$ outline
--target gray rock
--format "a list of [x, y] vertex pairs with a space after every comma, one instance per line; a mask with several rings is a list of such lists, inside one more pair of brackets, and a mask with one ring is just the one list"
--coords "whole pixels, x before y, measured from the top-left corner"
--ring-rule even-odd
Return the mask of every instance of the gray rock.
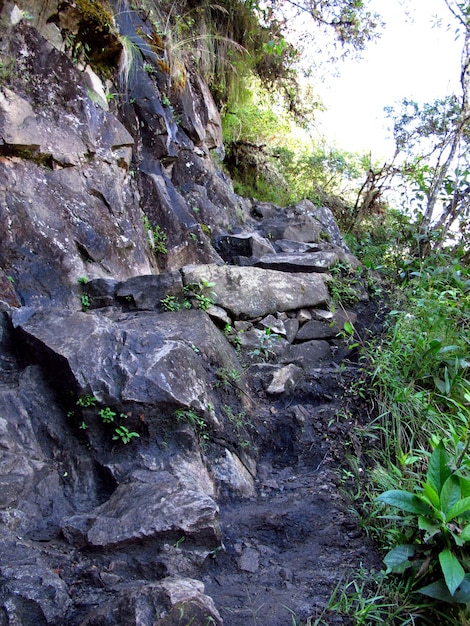
[[327, 251], [317, 252], [298, 254], [279, 253], [277, 254], [265, 255], [254, 262], [255, 267], [259, 267], [287, 272], [325, 272], [332, 267], [339, 261], [338, 256], [335, 252]]
[[138, 276], [129, 279], [119, 284], [116, 289], [116, 294], [117, 298], [132, 303], [138, 310], [162, 310], [162, 300], [168, 296], [173, 296], [181, 301], [183, 294], [183, 287], [181, 275], [177, 270], [156, 275]]
[[297, 383], [300, 379], [302, 374], [302, 369], [292, 363], [274, 371], [274, 373], [271, 382], [266, 390], [268, 394], [279, 395], [288, 391], [292, 391]]
[[213, 290], [216, 294], [216, 303], [226, 309], [234, 318], [251, 319], [282, 311], [294, 310], [299, 308], [320, 306], [328, 301], [328, 292], [321, 277], [316, 274], [297, 274], [293, 276], [277, 271], [251, 267], [242, 267], [207, 265], [183, 267], [183, 280], [185, 284], [196, 283], [207, 281], [214, 283]]
[[[57, 537], [63, 517], [72, 515], [77, 508], [96, 506], [104, 493], [96, 465], [91, 463], [88, 449], [80, 444], [71, 432], [63, 411], [39, 366], [29, 366], [22, 371], [14, 387], [3, 386], [0, 392], [0, 446], [2, 450], [2, 462], [0, 466], [0, 476], [2, 506], [18, 513], [5, 518], [4, 522], [19, 534], [42, 540], [48, 540]], [[70, 450], [65, 458], [60, 451], [65, 449]]]
[[286, 338], [289, 343], [293, 343], [294, 340], [299, 328], [299, 322], [297, 318], [291, 318], [284, 321], [284, 326], [286, 330]]
[[280, 334], [278, 335], [286, 336], [286, 329], [284, 321], [272, 315], [270, 315], [260, 320], [259, 324], [273, 333]]
[[226, 311], [222, 308], [211, 304], [207, 309], [207, 313], [214, 322], [220, 325], [227, 326], [225, 325], [231, 326], [232, 322], [231, 318], [229, 316]]
[[241, 555], [238, 560], [238, 566], [240, 570], [252, 573], [255, 573], [259, 568], [259, 560], [260, 556], [258, 551], [255, 549], [250, 547], [246, 547], [243, 551]]
[[198, 311], [184, 311], [164, 314], [148, 313], [137, 317], [131, 314], [115, 320], [92, 312], [87, 313], [64, 311], [39, 311], [19, 325], [24, 338], [38, 358], [47, 359], [59, 380], [73, 384], [80, 394], [90, 393], [103, 403], [116, 406], [123, 402], [135, 402], [155, 406], [160, 403], [188, 407], [206, 413], [209, 402], [208, 392], [211, 388], [202, 355], [219, 363], [220, 367], [233, 366], [235, 354], [222, 333], [213, 325], [205, 313]]
[[[35, 113], [30, 103], [6, 87], [0, 95], [0, 141], [2, 145], [27, 151], [37, 159], [45, 159], [50, 157], [63, 166], [77, 165], [84, 161], [88, 148], [82, 137], [71, 125], [62, 125], [52, 124], [49, 116], [41, 117]], [[132, 139], [127, 132], [127, 144], [132, 145]]]
[[332, 338], [336, 336], [338, 331], [336, 324], [314, 320], [312, 320], [305, 323], [299, 330], [296, 336], [296, 341], [308, 341], [314, 339], [321, 339]]
[[192, 579], [166, 578], [160, 581], [160, 585], [166, 598], [167, 602], [171, 607], [167, 615], [158, 621], [159, 626], [179, 626], [181, 623], [181, 616], [183, 615], [188, 624], [202, 624], [209, 623], [218, 626], [222, 626], [223, 622], [211, 598], [204, 594], [204, 585], [199, 581]]
[[316, 309], [311, 311], [311, 315], [315, 319], [321, 321], [327, 322], [332, 322], [334, 317], [334, 315], [332, 311], [319, 309]]
[[275, 241], [279, 239], [288, 239], [303, 242], [315, 242], [319, 240], [321, 229], [320, 224], [311, 216], [299, 214], [294, 214], [282, 215], [282, 214], [277, 217], [265, 220], [260, 227], [260, 231], [263, 236], [271, 240]]
[[178, 481], [172, 476], [164, 472], [156, 472], [154, 476], [155, 484], [143, 483], [120, 484], [108, 501], [85, 515], [77, 515], [66, 520], [63, 525], [63, 534], [75, 544], [106, 548], [122, 545], [143, 540], [162, 538], [171, 533], [175, 535], [191, 537], [195, 541], [211, 550], [220, 544], [220, 530], [218, 520], [218, 508], [214, 500], [203, 493], [182, 489]]
[[302, 309], [298, 311], [297, 315], [297, 319], [299, 323], [299, 324], [303, 324], [308, 321], [312, 319], [312, 312], [307, 309]]
[[169, 626], [181, 624], [181, 615], [195, 624], [211, 623], [221, 626], [222, 620], [211, 598], [204, 593], [204, 586], [202, 582], [190, 578], [172, 577], [167, 577], [155, 583], [133, 583], [116, 593], [113, 600], [103, 603], [97, 608], [88, 614], [81, 623], [84, 626], [114, 626], [119, 623], [128, 626]]
[[218, 236], [215, 240], [215, 246], [222, 258], [229, 263], [237, 263], [240, 257], [258, 257], [275, 252], [273, 246], [269, 240], [260, 236], [257, 232], [244, 233], [233, 235], [226, 234]]
[[277, 252], [292, 254], [302, 254], [308, 251], [312, 251], [312, 247], [316, 251], [317, 246], [312, 244], [289, 240], [280, 239], [275, 241], [274, 246]]
[[211, 470], [214, 476], [215, 480], [219, 482], [231, 495], [235, 495], [243, 497], [252, 497], [255, 493], [254, 477], [247, 468], [240, 460], [236, 454], [225, 448], [224, 455], [214, 460]]
[[116, 290], [120, 282], [114, 279], [99, 278], [97, 279], [91, 280], [84, 284], [82, 284], [82, 292], [88, 296], [90, 301], [90, 308], [99, 308], [118, 305], [119, 303], [116, 297]]
[[326, 207], [316, 207], [307, 200], [302, 200], [302, 206], [312, 212], [316, 220], [320, 223], [322, 230], [328, 237], [328, 242], [336, 245], [348, 252], [349, 250], [342, 237], [341, 233], [331, 210]]
[[71, 604], [66, 584], [58, 574], [45, 565], [41, 552], [29, 543], [17, 538], [7, 538], [2, 532], [2, 538], [0, 542], [0, 582], [2, 589], [0, 596], [0, 615], [5, 618], [7, 624], [56, 624], [63, 623], [64, 616]]
[[290, 345], [286, 350], [282, 357], [282, 362], [287, 363], [293, 363], [305, 369], [308, 369], [330, 359], [331, 357], [331, 349], [329, 343], [323, 340], [311, 340], [303, 343]]

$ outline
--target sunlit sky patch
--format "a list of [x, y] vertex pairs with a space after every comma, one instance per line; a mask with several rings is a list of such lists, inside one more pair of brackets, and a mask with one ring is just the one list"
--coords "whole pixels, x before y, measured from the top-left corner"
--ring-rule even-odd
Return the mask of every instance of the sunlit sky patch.
[[[383, 110], [385, 106], [396, 104], [405, 97], [424, 103], [454, 93], [459, 94], [461, 40], [455, 41], [457, 24], [445, 4], [444, 0], [411, 0], [407, 2], [372, 0], [371, 8], [382, 15], [386, 24], [380, 39], [368, 47], [361, 60], [348, 59], [340, 65], [340, 77], [331, 76], [320, 88], [320, 93], [327, 108], [326, 113], [318, 115], [321, 131], [340, 148], [355, 152], [370, 151], [379, 159], [385, 158], [393, 152], [393, 143], [387, 130], [389, 123]], [[436, 16], [442, 20], [441, 28], [435, 27]]]

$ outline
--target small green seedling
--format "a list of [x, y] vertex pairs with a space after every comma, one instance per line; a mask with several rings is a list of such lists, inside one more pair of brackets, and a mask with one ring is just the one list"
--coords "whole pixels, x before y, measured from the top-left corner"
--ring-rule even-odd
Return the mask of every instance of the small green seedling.
[[107, 407], [105, 408], [104, 408], [99, 411], [99, 415], [104, 423], [110, 423], [114, 422], [114, 417], [115, 419], [116, 414], [111, 408]]
[[86, 294], [81, 294], [80, 298], [82, 311], [86, 312], [90, 307], [91, 306], [91, 302], [89, 296]]
[[92, 395], [88, 394], [86, 395], [81, 397], [77, 400], [76, 404], [82, 408], [88, 408], [96, 406], [97, 402], [97, 399]]
[[141, 436], [137, 432], [131, 431], [125, 426], [122, 425], [115, 428], [115, 433], [112, 439], [115, 440], [121, 440], [123, 444], [127, 444], [134, 438], [138, 438]]

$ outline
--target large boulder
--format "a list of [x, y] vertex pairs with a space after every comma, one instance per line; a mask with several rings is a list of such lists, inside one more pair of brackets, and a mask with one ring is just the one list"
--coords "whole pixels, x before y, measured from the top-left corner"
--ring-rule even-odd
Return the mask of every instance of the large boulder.
[[69, 518], [63, 523], [63, 532], [68, 539], [77, 544], [107, 549], [145, 540], [173, 537], [175, 541], [183, 536], [196, 540], [210, 550], [218, 546], [221, 538], [218, 520], [218, 508], [213, 499], [201, 492], [184, 489], [177, 479], [167, 472], [147, 472], [144, 480], [119, 485], [108, 501], [92, 511]]
[[197, 265], [182, 268], [183, 280], [186, 285], [195, 284], [205, 285], [210, 283], [210, 288], [215, 294], [216, 303], [228, 311], [234, 318], [243, 319], [250, 319], [284, 311], [295, 310], [304, 307], [311, 307], [320, 306], [328, 301], [328, 292], [321, 277], [316, 274], [304, 274], [300, 273], [293, 275], [282, 272], [252, 267], [220, 266], [214, 265]]
[[82, 626], [114, 626], [119, 623], [128, 626], [181, 626], [182, 615], [186, 624], [213, 624], [219, 626], [223, 623], [217, 610], [211, 598], [204, 593], [204, 586], [202, 582], [194, 579], [174, 576], [164, 578], [158, 582], [144, 584], [135, 583], [129, 584], [120, 591], [113, 600], [104, 603], [88, 614], [85, 619], [81, 622]]
[[41, 310], [34, 312], [20, 310], [13, 316], [23, 338], [34, 354], [54, 372], [58, 382], [70, 384], [77, 394], [92, 394], [100, 403], [115, 406], [128, 403], [175, 408], [187, 407], [205, 414], [215, 425], [217, 421], [210, 407], [213, 403], [208, 362], [216, 363], [220, 367], [234, 367], [236, 356], [224, 336], [213, 324], [204, 312], [196, 310], [162, 314], [154, 313], [128, 314], [109, 316], [93, 312], [80, 312]]
[[0, 616], [2, 624], [30, 625], [35, 624], [43, 626], [64, 623], [64, 617], [72, 602], [66, 584], [57, 571], [54, 571], [46, 565], [40, 550], [21, 538], [12, 536], [6, 537], [3, 532], [0, 541]]

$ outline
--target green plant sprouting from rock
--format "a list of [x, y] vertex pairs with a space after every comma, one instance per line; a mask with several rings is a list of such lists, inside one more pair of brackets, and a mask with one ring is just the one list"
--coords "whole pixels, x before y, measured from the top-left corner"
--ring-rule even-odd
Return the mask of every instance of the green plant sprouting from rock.
[[250, 351], [248, 354], [252, 359], [259, 359], [263, 361], [268, 361], [271, 357], [275, 356], [274, 348], [277, 342], [281, 340], [281, 336], [279, 334], [272, 332], [272, 328], [266, 327], [259, 336], [259, 346]]
[[[128, 415], [121, 412], [118, 416], [117, 412], [110, 407], [106, 406], [99, 409], [96, 414], [104, 425], [113, 427], [112, 441], [120, 441], [124, 444], [128, 444], [132, 439], [141, 437], [139, 433], [130, 430], [121, 422], [129, 417]], [[97, 398], [89, 393], [77, 399], [76, 405], [83, 409], [89, 410], [96, 409], [98, 402]], [[89, 425], [84, 418], [79, 425], [79, 430], [87, 430]], [[121, 423], [115, 422], [118, 417]]]
[[152, 226], [148, 218], [145, 214], [142, 219], [143, 226], [148, 235], [149, 243], [150, 247], [157, 253], [162, 254], [167, 254], [168, 250], [166, 244], [167, 239], [168, 237], [164, 230], [157, 224]]
[[185, 409], [181, 408], [176, 410], [174, 414], [178, 422], [187, 423], [194, 429], [201, 444], [203, 445], [207, 444], [209, 437], [207, 430], [207, 424], [204, 418], [192, 409]]
[[338, 262], [330, 271], [332, 279], [326, 284], [334, 306], [348, 307], [354, 305], [359, 299], [358, 290], [360, 287], [360, 279], [358, 274], [348, 266]]
[[163, 310], [173, 312], [192, 308], [199, 309], [206, 312], [215, 302], [217, 295], [212, 289], [215, 285], [215, 283], [202, 279], [198, 282], [189, 284], [184, 286], [182, 296], [178, 296], [171, 294], [167, 294], [160, 302]]

